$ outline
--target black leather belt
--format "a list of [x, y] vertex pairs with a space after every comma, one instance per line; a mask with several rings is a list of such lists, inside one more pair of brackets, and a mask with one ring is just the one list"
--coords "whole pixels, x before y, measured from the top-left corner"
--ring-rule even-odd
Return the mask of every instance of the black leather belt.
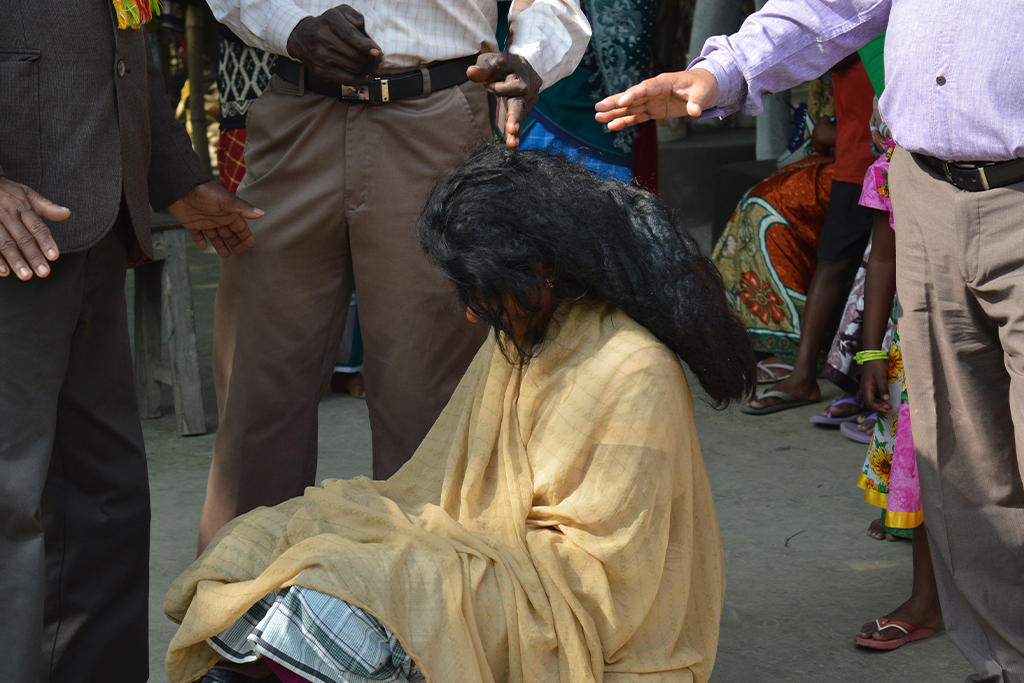
[[971, 192], [979, 192], [1014, 184], [1024, 181], [1024, 159], [1017, 159], [1001, 162], [948, 162], [922, 154], [913, 155], [942, 175], [952, 184], [960, 189]]
[[[288, 82], [320, 95], [334, 97], [340, 100], [381, 104], [392, 101], [417, 97], [461, 84], [467, 81], [466, 71], [468, 67], [476, 64], [477, 55], [441, 62], [427, 68], [387, 77], [373, 77], [363, 86], [347, 86], [322, 80], [313, 75], [299, 63], [279, 56], [272, 68], [272, 72]], [[424, 78], [424, 70], [428, 76], [427, 84]]]

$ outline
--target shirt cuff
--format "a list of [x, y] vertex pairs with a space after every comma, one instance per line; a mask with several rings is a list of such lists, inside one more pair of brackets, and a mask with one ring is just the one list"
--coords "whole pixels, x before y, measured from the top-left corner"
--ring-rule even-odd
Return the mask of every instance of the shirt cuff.
[[746, 83], [741, 74], [734, 64], [721, 59], [719, 54], [713, 54], [699, 56], [688, 66], [687, 70], [702, 69], [709, 72], [716, 78], [718, 85], [718, 93], [712, 107], [705, 109], [699, 119], [714, 117], [723, 117], [738, 111], [746, 98], [747, 90]]
[[515, 45], [508, 48], [509, 52], [518, 56], [527, 61], [542, 79], [542, 91], [558, 80], [552, 77], [552, 69], [545, 69], [545, 61], [543, 58], [541, 46], [536, 43], [521, 46]]
[[267, 19], [265, 39], [269, 51], [294, 59], [294, 57], [288, 53], [287, 48], [288, 39], [296, 26], [303, 18], [314, 16], [309, 13], [290, 3], [274, 4], [274, 10]]

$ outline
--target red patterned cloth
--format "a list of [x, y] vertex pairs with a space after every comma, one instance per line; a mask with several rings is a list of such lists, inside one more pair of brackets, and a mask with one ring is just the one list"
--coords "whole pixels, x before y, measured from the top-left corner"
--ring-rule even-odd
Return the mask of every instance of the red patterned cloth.
[[220, 130], [219, 138], [217, 146], [217, 163], [222, 185], [234, 194], [245, 173], [244, 150], [247, 132], [243, 127], [238, 129]]

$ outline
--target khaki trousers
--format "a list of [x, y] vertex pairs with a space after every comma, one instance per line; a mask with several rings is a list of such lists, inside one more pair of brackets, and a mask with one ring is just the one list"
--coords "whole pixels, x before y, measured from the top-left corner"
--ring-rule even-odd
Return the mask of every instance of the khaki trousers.
[[435, 179], [489, 134], [488, 98], [480, 85], [468, 83], [419, 98], [378, 105], [348, 102], [305, 92], [275, 76], [247, 117], [246, 172], [237, 194], [267, 213], [252, 225], [256, 248], [223, 261], [215, 308], [214, 369], [220, 419], [200, 529], [200, 549], [225, 522], [260, 505], [274, 505], [299, 495], [314, 482], [317, 460], [318, 404], [327, 387], [335, 363], [353, 288], [358, 292], [360, 324], [364, 342], [364, 373], [373, 443], [373, 477], [387, 479], [407, 461], [446, 404], [488, 331], [468, 322], [451, 286], [423, 255], [414, 226]]
[[903, 150], [898, 149], [890, 167], [890, 186], [895, 211], [898, 294], [903, 311], [900, 326], [924, 509], [946, 631], [978, 672], [969, 681], [1024, 681], [1024, 486], [1021, 475], [1024, 452], [1024, 183], [980, 193], [961, 192]]

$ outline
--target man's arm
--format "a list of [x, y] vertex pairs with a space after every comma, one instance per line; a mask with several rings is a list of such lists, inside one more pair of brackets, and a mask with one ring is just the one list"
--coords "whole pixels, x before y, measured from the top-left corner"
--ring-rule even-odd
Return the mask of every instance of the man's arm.
[[718, 79], [719, 93], [713, 108], [705, 111], [704, 116], [724, 116], [740, 109], [754, 116], [763, 112], [763, 98], [818, 77], [834, 65], [881, 34], [887, 26], [892, 0], [771, 0], [763, 9], [744, 22], [739, 32], [731, 36], [716, 36], [707, 40], [700, 57], [689, 66], [710, 71]]
[[300, 21], [312, 15], [290, 0], [217, 0], [208, 0], [209, 5], [218, 21], [226, 25], [246, 44], [276, 54], [298, 59], [297, 55], [290, 54], [288, 50], [288, 39]]
[[892, 0], [771, 0], [762, 10], [748, 18], [736, 35], [709, 38], [700, 56], [686, 71], [659, 75], [597, 104], [597, 120], [616, 130], [652, 119], [680, 116], [724, 116], [739, 110], [755, 115], [763, 111], [764, 96], [790, 88], [819, 76], [836, 63], [882, 33], [887, 26]]
[[162, 75], [152, 59], [151, 52], [147, 46], [147, 72], [149, 88], [149, 107], [151, 146], [151, 159], [148, 171], [148, 186], [150, 203], [156, 211], [164, 210], [199, 184], [211, 180], [209, 172], [205, 169], [193, 150], [191, 141], [184, 127], [176, 121], [165, 93]]
[[572, 73], [581, 61], [591, 36], [591, 26], [581, 10], [579, 0], [514, 0], [509, 13], [509, 39], [505, 50], [529, 62], [543, 82], [542, 90]]
[[152, 58], [147, 44], [147, 60], [150, 107], [151, 158], [148, 173], [148, 184], [150, 203], [157, 210], [168, 209], [182, 225], [188, 229], [197, 248], [205, 249], [208, 241], [223, 258], [256, 245], [245, 219], [256, 219], [264, 213], [231, 194], [213, 180], [192, 149], [191, 141], [184, 128], [175, 119], [165, 92], [162, 77]]
[[573, 72], [582, 58], [591, 35], [591, 28], [579, 5], [579, 0], [514, 0], [509, 15], [509, 39], [504, 52], [484, 54], [480, 56], [476, 65], [466, 71], [470, 79], [483, 85], [503, 101], [505, 114], [498, 124], [505, 133], [508, 147], [518, 147], [523, 122], [538, 99], [541, 90]]

